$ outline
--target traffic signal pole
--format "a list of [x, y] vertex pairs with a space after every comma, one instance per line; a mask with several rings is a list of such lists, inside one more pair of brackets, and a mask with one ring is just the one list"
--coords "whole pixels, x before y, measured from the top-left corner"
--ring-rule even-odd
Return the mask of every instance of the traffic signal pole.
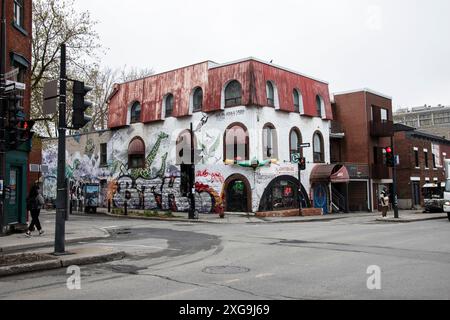
[[1, 36], [0, 43], [1, 47], [0, 54], [0, 114], [0, 140], [2, 140], [0, 147], [0, 180], [1, 184], [0, 197], [0, 234], [2, 234], [4, 225], [5, 217], [5, 212], [4, 208], [5, 202], [5, 192], [4, 187], [6, 172], [6, 135], [5, 124], [7, 108], [5, 92], [6, 82], [5, 76], [6, 70], [6, 56], [7, 52], [6, 45], [6, 18], [5, 14], [6, 8], [5, 0], [2, 0], [1, 8], [2, 12], [1, 17]]
[[191, 123], [190, 126], [190, 141], [191, 163], [190, 167], [189, 192], [190, 203], [189, 214], [189, 219], [195, 219], [195, 206], [196, 208], [195, 199], [195, 161], [194, 140], [194, 136], [193, 123]]
[[58, 152], [57, 175], [57, 193], [56, 210], [55, 239], [54, 255], [60, 255], [65, 254], [65, 223], [67, 207], [67, 188], [65, 176], [66, 166], [66, 106], [67, 81], [66, 68], [66, 45], [62, 43], [61, 48], [60, 84], [59, 118], [58, 127]]
[[396, 173], [397, 160], [395, 155], [394, 136], [392, 136], [391, 139], [391, 143], [392, 153], [394, 156], [394, 162], [392, 167], [393, 179], [393, 201], [394, 217], [395, 219], [399, 219], [398, 199], [397, 188], [397, 175], [396, 177], [397, 171]]

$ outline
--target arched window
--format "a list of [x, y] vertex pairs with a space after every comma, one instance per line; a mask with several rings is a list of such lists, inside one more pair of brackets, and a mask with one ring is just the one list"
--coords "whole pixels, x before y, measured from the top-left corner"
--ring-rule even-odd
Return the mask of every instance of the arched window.
[[301, 93], [298, 89], [294, 89], [293, 93], [294, 107], [294, 112], [298, 112], [302, 114], [304, 114], [303, 98]]
[[263, 129], [263, 157], [265, 160], [268, 159], [274, 159], [278, 157], [278, 156], [277, 133], [275, 127], [271, 124], [266, 124]]
[[233, 80], [226, 86], [225, 91], [225, 107], [230, 107], [237, 106], [241, 105], [242, 101], [242, 89], [241, 85], [238, 81], [234, 80]]
[[192, 99], [193, 111], [194, 112], [198, 112], [202, 111], [203, 103], [203, 92], [202, 88], [199, 87], [194, 90], [194, 91]]
[[319, 95], [317, 95], [316, 98], [316, 105], [317, 115], [322, 118], [324, 117], [325, 108], [325, 104], [323, 98]]
[[[191, 137], [190, 132], [189, 130], [185, 130], [178, 136], [176, 144], [176, 153], [177, 151], [176, 159], [177, 159], [176, 163], [177, 165], [188, 164], [192, 164], [191, 153]], [[197, 153], [195, 151], [194, 154], [195, 159], [194, 160], [196, 164], [198, 161]], [[196, 138], [194, 133], [194, 147], [195, 149], [197, 144], [196, 142]]]
[[314, 135], [313, 140], [313, 141], [314, 163], [321, 163], [325, 162], [324, 151], [324, 144], [323, 137], [321, 133], [317, 131]]
[[274, 87], [271, 81], [268, 81], [266, 85], [267, 99], [268, 106], [272, 106], [271, 107], [275, 106], [275, 96]]
[[224, 149], [225, 160], [242, 161], [249, 160], [249, 136], [247, 128], [243, 125], [239, 123], [233, 124], [227, 128], [224, 137]]
[[293, 128], [290, 133], [290, 160], [292, 161], [293, 158], [292, 158], [294, 154], [300, 154], [302, 157], [302, 149], [298, 147], [301, 143], [302, 145], [302, 139], [301, 134], [298, 128]]
[[130, 143], [128, 149], [128, 168], [130, 169], [134, 169], [145, 168], [145, 144], [143, 140], [139, 137], [135, 137]]
[[132, 106], [130, 112], [130, 123], [132, 124], [141, 122], [141, 106], [139, 102], [135, 102]]
[[171, 117], [172, 117], [174, 109], [174, 98], [173, 94], [169, 94], [165, 97], [164, 102], [165, 116], [166, 118]]

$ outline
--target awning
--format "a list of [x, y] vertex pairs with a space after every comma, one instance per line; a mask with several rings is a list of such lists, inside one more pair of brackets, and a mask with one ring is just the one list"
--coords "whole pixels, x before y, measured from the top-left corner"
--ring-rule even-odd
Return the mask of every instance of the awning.
[[346, 167], [341, 165], [317, 165], [313, 170], [310, 177], [310, 181], [313, 182], [349, 183], [350, 179], [349, 173]]

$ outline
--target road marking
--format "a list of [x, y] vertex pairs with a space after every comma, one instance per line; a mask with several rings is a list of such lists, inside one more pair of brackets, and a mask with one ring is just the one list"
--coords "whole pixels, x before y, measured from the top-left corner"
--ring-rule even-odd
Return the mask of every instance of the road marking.
[[259, 278], [270, 277], [274, 275], [275, 274], [269, 273], [265, 273], [267, 274], [260, 274], [255, 276], [255, 278]]
[[239, 279], [232, 279], [234, 280], [230, 280], [223, 282], [227, 284], [238, 282], [242, 281]]
[[100, 229], [116, 229], [120, 227], [116, 226], [111, 226], [109, 227], [104, 227]]

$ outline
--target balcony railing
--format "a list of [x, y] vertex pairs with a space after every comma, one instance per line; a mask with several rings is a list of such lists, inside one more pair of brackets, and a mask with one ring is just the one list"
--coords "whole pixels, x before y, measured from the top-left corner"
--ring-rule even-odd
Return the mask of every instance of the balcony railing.
[[390, 137], [394, 135], [394, 126], [393, 121], [371, 121], [371, 135], [375, 137]]
[[372, 178], [375, 179], [390, 179], [391, 177], [390, 173], [390, 169], [384, 164], [373, 164], [372, 167]]

